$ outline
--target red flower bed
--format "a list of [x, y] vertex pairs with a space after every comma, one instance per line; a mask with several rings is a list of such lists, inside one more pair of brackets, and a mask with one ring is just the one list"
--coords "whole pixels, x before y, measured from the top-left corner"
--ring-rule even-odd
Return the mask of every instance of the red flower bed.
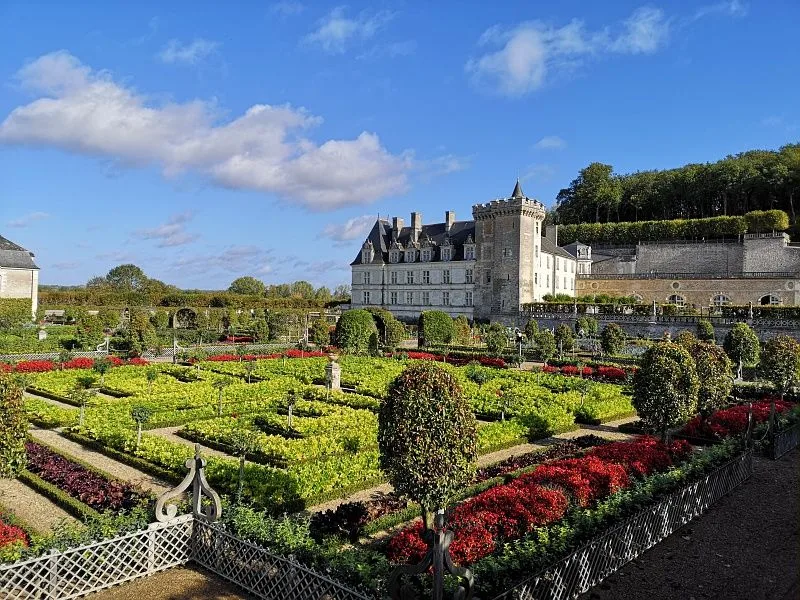
[[82, 357], [77, 357], [63, 363], [63, 369], [90, 369], [94, 366], [94, 361], [92, 358]]
[[[685, 425], [681, 431], [683, 435], [700, 438], [720, 439], [745, 432], [747, 428], [747, 422], [749, 409], [747, 404], [743, 404], [717, 411], [705, 420], [700, 415], [696, 416]], [[771, 410], [772, 399], [766, 399], [753, 403], [752, 407], [754, 424], [766, 422], [769, 418]], [[792, 409], [792, 404], [776, 399], [775, 404], [776, 413], [782, 413]]]
[[107, 358], [111, 365], [112, 366], [121, 366], [126, 364], [124, 360], [116, 356], [108, 356]]
[[629, 477], [624, 467], [616, 462], [610, 462], [591, 455], [585, 457], [555, 461], [541, 466], [531, 474], [520, 477], [518, 481], [522, 483], [532, 483], [563, 488], [577, 504], [584, 507], [595, 500], [615, 492], [629, 484]]
[[285, 352], [285, 356], [288, 358], [304, 358], [323, 357], [327, 356], [325, 352], [319, 351], [307, 351], [296, 349], [290, 349]]
[[146, 366], [150, 364], [147, 360], [140, 357], [134, 357], [129, 359], [127, 363], [128, 365], [137, 366]]
[[26, 451], [28, 458], [28, 469], [46, 481], [56, 486], [67, 494], [83, 502], [98, 511], [111, 510], [115, 512], [131, 508], [140, 502], [142, 496], [130, 484], [109, 480], [86, 468], [52, 451], [46, 447], [32, 442], [26, 442]]
[[48, 360], [30, 360], [28, 361], [21, 361], [16, 364], [14, 370], [20, 373], [28, 373], [45, 372], [54, 370], [55, 366], [53, 362]]
[[576, 366], [568, 365], [561, 368], [561, 373], [565, 375], [572, 376], [577, 376], [590, 377], [594, 376], [595, 372], [591, 367], [584, 367], [580, 368]]
[[0, 363], [0, 372], [8, 373], [12, 371], [12, 365], [5, 363]]
[[[405, 353], [408, 358], [414, 360], [427, 360], [441, 362], [445, 362], [457, 366], [463, 366], [475, 361], [484, 366], [500, 368], [505, 368], [507, 363], [501, 358], [481, 356], [475, 357], [468, 357], [444, 355], [418, 351], [410, 351]], [[389, 356], [394, 356], [394, 354], [389, 354]]]
[[588, 456], [594, 456], [604, 461], [616, 463], [623, 466], [629, 474], [642, 476], [667, 469], [673, 464], [682, 460], [691, 452], [691, 445], [683, 440], [676, 440], [668, 446], [655, 438], [648, 436], [642, 436], [630, 442], [618, 442], [596, 447], [589, 451]]
[[29, 542], [27, 534], [19, 527], [0, 521], [0, 549], [15, 543], [20, 543], [25, 546], [28, 546]]
[[[573, 365], [565, 365], [561, 367], [550, 365], [546, 365], [542, 368], [542, 372], [552, 374], [562, 374], [566, 376], [582, 376], [588, 378], [617, 382], [623, 381], [628, 377], [628, 373], [623, 369], [611, 366], [599, 366], [595, 368], [585, 366], [581, 368]], [[636, 371], [633, 367], [630, 371], [631, 375]]]
[[544, 365], [542, 369], [542, 372], [546, 373], [555, 374], [562, 372], [561, 371], [558, 367], [550, 365]]
[[211, 361], [217, 362], [238, 361], [239, 357], [235, 355], [231, 354], [221, 354], [217, 355], [214, 355], [206, 358], [206, 360]]

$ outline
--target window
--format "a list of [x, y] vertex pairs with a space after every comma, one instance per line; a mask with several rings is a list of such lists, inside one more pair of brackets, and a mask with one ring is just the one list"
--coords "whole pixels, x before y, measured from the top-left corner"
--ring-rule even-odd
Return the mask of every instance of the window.
[[511, 249], [509, 248], [503, 248], [503, 252], [502, 254], [504, 258], [510, 257], [511, 255]]
[[366, 284], [370, 284], [371, 282], [371, 273], [369, 272], [364, 272], [363, 275], [363, 283]]
[[559, 270], [560, 266], [559, 262], [559, 258], [557, 257], [555, 257], [555, 269], [558, 270]]
[[473, 270], [471, 269], [466, 269], [465, 272], [465, 282], [468, 283], [473, 283]]
[[397, 296], [398, 298], [397, 292], [390, 292], [390, 304], [395, 305], [397, 304]]
[[474, 246], [469, 245], [464, 247], [464, 256], [465, 260], [474, 260], [475, 258], [475, 251]]
[[391, 263], [395, 263], [399, 262], [399, 252], [395, 250], [394, 250], [390, 252], [390, 261]]
[[426, 249], [421, 251], [421, 261], [425, 262], [429, 262], [431, 259], [431, 251], [430, 249]]
[[712, 304], [715, 306], [721, 306], [730, 305], [731, 301], [729, 297], [723, 294], [716, 294], [712, 300]]
[[426, 305], [430, 305], [430, 292], [426, 291], [422, 293], [422, 304], [428, 306]]
[[450, 284], [451, 282], [451, 275], [450, 270], [444, 270], [442, 273], [442, 282], [445, 284]]
[[487, 271], [486, 274], [486, 282], [487, 284], [491, 282], [491, 273]]
[[559, 282], [557, 274], [556, 276], [555, 274], [553, 279], [555, 288], [558, 289], [559, 286], [558, 285]]
[[409, 284], [413, 284], [414, 282], [414, 272], [410, 270], [406, 272], [406, 283]]
[[410, 250], [406, 252], [406, 254], [405, 258], [406, 262], [414, 262], [415, 258], [415, 252], [414, 250]]
[[675, 294], [669, 296], [667, 300], [668, 303], [673, 304], [680, 306], [685, 306], [685, 298], [682, 296]]
[[430, 271], [428, 270], [423, 270], [422, 273], [422, 283], [425, 284], [430, 284]]
[[537, 284], [538, 284], [538, 273], [534, 273], [534, 283]]
[[575, 272], [575, 261], [570, 261], [570, 272], [573, 273]]
[[372, 251], [367, 249], [363, 249], [365, 250], [362, 250], [362, 263], [370, 263], [372, 260]]
[[390, 280], [391, 284], [397, 284], [397, 271], [391, 271], [390, 274]]
[[468, 291], [466, 292], [465, 293], [465, 305], [468, 306], [473, 306], [473, 292], [469, 291]]
[[539, 247], [537, 246], [535, 246], [535, 255], [534, 253], [535, 258], [538, 258], [539, 256]]
[[451, 248], [447, 247], [442, 249], [442, 260], [445, 261], [450, 261], [451, 259], [451, 255], [452, 251]]
[[535, 233], [538, 237], [539, 233], [539, 225], [538, 221], [535, 225]]
[[442, 303], [445, 307], [450, 305], [450, 294], [447, 290], [442, 293]]
[[410, 305], [414, 304], [413, 297], [413, 292], [407, 292], [406, 295], [406, 304]]
[[563, 280], [564, 281], [563, 285], [564, 289], [566, 289], [568, 288], [567, 281], [567, 277], [564, 277]]
[[546, 285], [549, 289], [550, 285], [550, 277], [548, 272], [546, 279]]
[[370, 292], [368, 291], [364, 291], [363, 294], [363, 304], [368, 305], [370, 304]]
[[781, 300], [778, 296], [771, 294], [767, 294], [769, 295], [762, 296], [759, 301], [760, 305], [779, 305], [783, 302]]

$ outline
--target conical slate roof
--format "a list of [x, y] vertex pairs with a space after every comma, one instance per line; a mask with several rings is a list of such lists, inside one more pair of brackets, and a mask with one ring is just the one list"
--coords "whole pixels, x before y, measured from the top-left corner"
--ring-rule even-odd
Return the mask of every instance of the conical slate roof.
[[517, 199], [522, 198], [524, 198], [524, 195], [521, 189], [521, 187], [519, 179], [517, 179], [515, 187], [512, 193], [511, 198]]

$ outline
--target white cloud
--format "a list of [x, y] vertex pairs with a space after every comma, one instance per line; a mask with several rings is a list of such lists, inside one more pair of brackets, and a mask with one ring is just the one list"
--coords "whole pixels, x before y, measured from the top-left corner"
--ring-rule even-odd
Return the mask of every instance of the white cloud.
[[332, 223], [326, 226], [323, 231], [323, 235], [337, 242], [348, 242], [354, 240], [365, 238], [367, 234], [378, 218], [376, 215], [364, 215], [348, 219], [344, 224]]
[[660, 9], [645, 7], [636, 10], [622, 24], [621, 31], [614, 36], [607, 28], [589, 33], [581, 20], [574, 20], [560, 28], [537, 21], [526, 22], [508, 30], [496, 25], [483, 33], [478, 45], [498, 47], [468, 61], [465, 68], [475, 85], [506, 96], [522, 96], [543, 86], [550, 75], [576, 68], [586, 58], [606, 53], [636, 54], [654, 52], [667, 42], [669, 31], [669, 21]]
[[371, 38], [394, 17], [393, 13], [382, 11], [370, 14], [365, 11], [360, 13], [356, 18], [346, 17], [346, 7], [340, 6], [335, 8], [325, 17], [318, 22], [317, 29], [302, 38], [305, 43], [312, 45], [318, 45], [326, 52], [333, 54], [340, 54], [344, 52], [348, 44], [355, 41], [363, 41]]
[[558, 150], [566, 148], [567, 144], [565, 140], [558, 136], [544, 136], [534, 144], [534, 148], [541, 150], [547, 150], [551, 149]]
[[138, 238], [143, 239], [158, 240], [157, 246], [161, 248], [185, 245], [193, 242], [200, 237], [195, 234], [191, 234], [185, 230], [185, 225], [194, 218], [191, 212], [185, 212], [174, 215], [165, 223], [154, 228], [138, 230], [133, 234]]
[[190, 43], [184, 44], [174, 39], [170, 40], [157, 56], [163, 62], [169, 64], [183, 64], [194, 65], [199, 63], [216, 52], [220, 45], [219, 42], [197, 38]]
[[217, 252], [180, 257], [170, 265], [170, 269], [192, 274], [207, 274], [213, 271], [220, 271], [234, 274], [249, 273], [260, 275], [268, 274], [273, 271], [273, 267], [271, 257], [272, 251], [252, 245], [234, 245]]
[[270, 6], [270, 11], [285, 17], [297, 15], [303, 12], [306, 8], [301, 2], [288, 1], [276, 2]]
[[17, 228], [23, 228], [27, 227], [33, 223], [50, 217], [51, 215], [45, 212], [33, 212], [22, 216], [22, 217], [7, 222], [7, 226]]
[[748, 14], [749, 8], [747, 4], [736, 0], [730, 0], [703, 6], [698, 8], [692, 18], [693, 21], [711, 15], [719, 15], [735, 17], [743, 17]]
[[240, 116], [223, 122], [218, 109], [213, 103], [197, 100], [157, 105], [141, 94], [114, 81], [108, 73], [94, 71], [65, 51], [44, 55], [21, 69], [16, 76], [23, 87], [37, 94], [38, 98], [13, 110], [0, 125], [0, 143], [36, 145], [114, 159], [125, 165], [158, 165], [166, 175], [174, 176], [187, 171], [198, 171], [217, 184], [228, 188], [254, 190], [276, 195], [314, 210], [329, 210], [348, 205], [367, 204], [383, 196], [403, 192], [407, 186], [407, 173], [413, 165], [410, 154], [393, 155], [382, 146], [376, 134], [364, 131], [354, 139], [334, 140], [317, 143], [302, 135], [322, 121], [301, 107], [254, 104]]

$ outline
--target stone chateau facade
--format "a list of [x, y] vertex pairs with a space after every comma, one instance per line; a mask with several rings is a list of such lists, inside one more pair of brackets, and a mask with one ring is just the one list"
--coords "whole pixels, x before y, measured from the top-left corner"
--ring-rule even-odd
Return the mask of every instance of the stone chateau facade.
[[357, 257], [352, 263], [352, 308], [381, 307], [406, 320], [416, 319], [422, 311], [434, 309], [445, 311], [452, 316], [464, 315], [469, 319], [488, 319], [493, 316], [518, 314], [522, 304], [541, 301], [546, 294], [566, 294], [574, 297], [580, 259], [557, 245], [557, 228], [544, 228], [545, 208], [540, 201], [525, 196], [518, 181], [510, 197], [472, 206], [472, 221], [456, 221], [454, 212], [446, 211], [445, 222], [423, 225], [421, 213], [412, 212], [410, 227], [406, 227], [403, 218], [395, 217], [391, 221], [378, 219], [365, 240]]
[[32, 306], [32, 315], [36, 314], [38, 307], [38, 290], [39, 268], [33, 261], [34, 254], [0, 235], [0, 298], [30, 299]]

